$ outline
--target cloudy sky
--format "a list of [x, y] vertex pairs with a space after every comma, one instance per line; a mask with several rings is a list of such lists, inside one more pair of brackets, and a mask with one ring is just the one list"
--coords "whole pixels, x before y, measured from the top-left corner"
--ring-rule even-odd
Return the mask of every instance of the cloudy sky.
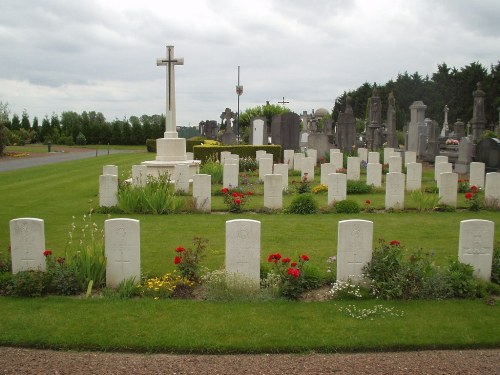
[[459, 68], [476, 61], [487, 67], [500, 61], [500, 2], [496, 0], [463, 1], [459, 0], [301, 0], [253, 0], [249, 1], [209, 0], [174, 1], [170, 0], [1, 0], [0, 5], [0, 101], [9, 104], [10, 112], [20, 115], [25, 108], [31, 119], [65, 111], [101, 111], [109, 121], [134, 115], [165, 113], [165, 67], [156, 67], [156, 59], [166, 55], [166, 45], [175, 45], [175, 56], [184, 58], [185, 64], [176, 68], [177, 125], [194, 126], [203, 120], [218, 119], [225, 108], [237, 109], [237, 67], [241, 65], [240, 82], [244, 87], [244, 93], [240, 98], [240, 110], [269, 102], [276, 104], [284, 97], [289, 108], [298, 113], [323, 107], [331, 110], [336, 97], [367, 82], [382, 84], [402, 72], [432, 74], [441, 62]]

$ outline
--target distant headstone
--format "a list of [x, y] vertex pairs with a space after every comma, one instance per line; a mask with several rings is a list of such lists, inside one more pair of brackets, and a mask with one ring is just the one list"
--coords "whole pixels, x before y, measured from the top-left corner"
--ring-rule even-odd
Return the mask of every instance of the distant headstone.
[[485, 138], [480, 141], [476, 146], [476, 156], [475, 161], [477, 161], [485, 163], [487, 173], [488, 172], [500, 172], [500, 140], [496, 138]]
[[473, 93], [474, 102], [473, 107], [473, 117], [471, 121], [472, 127], [472, 140], [477, 143], [481, 138], [487, 122], [485, 115], [485, 104], [484, 102], [486, 94], [481, 88], [481, 85], [478, 81], [477, 85], [477, 89]]
[[492, 206], [499, 208], [500, 206], [500, 172], [490, 172], [486, 174], [485, 189], [485, 201], [487, 205]]
[[367, 178], [366, 182], [368, 185], [372, 185], [375, 187], [381, 187], [382, 185], [382, 164], [378, 163], [368, 163], [367, 166]]
[[291, 170], [293, 169], [294, 154], [294, 150], [284, 150], [284, 159], [283, 163], [288, 165], [288, 169]]
[[301, 174], [302, 178], [308, 177], [307, 178], [307, 180], [311, 182], [315, 180], [314, 172], [314, 168], [316, 164], [316, 160], [312, 157], [306, 156], [302, 161], [302, 167]]
[[235, 188], [239, 186], [239, 169], [237, 164], [225, 164], [223, 167], [223, 187], [226, 188]]
[[410, 151], [405, 151], [404, 155], [404, 159], [405, 165], [406, 166], [411, 163], [415, 163], [416, 161], [416, 152]]
[[316, 155], [316, 160], [319, 160], [319, 158], [324, 157], [325, 154], [329, 152], [330, 144], [328, 140], [328, 135], [324, 133], [311, 133], [308, 138], [308, 142], [307, 144], [308, 150], [313, 149], [317, 151]]
[[261, 246], [261, 224], [259, 221], [243, 219], [226, 221], [226, 272], [230, 274], [237, 274], [254, 281], [256, 283], [260, 283], [260, 268]]
[[491, 277], [494, 239], [494, 222], [486, 220], [471, 219], [473, 220], [464, 220], [460, 222], [459, 253], [459, 260], [463, 263], [470, 264], [474, 269], [475, 276], [481, 279], [489, 281]]
[[42, 219], [32, 218], [20, 218], [11, 220], [9, 224], [10, 232], [11, 261], [12, 263], [12, 273], [15, 274], [21, 271], [35, 270], [46, 271], [46, 266], [45, 255], [42, 253], [46, 250], [45, 245], [44, 222]]
[[327, 177], [328, 175], [332, 173], [336, 173], [336, 169], [337, 169], [335, 165], [331, 163], [324, 163], [319, 167], [321, 168], [320, 173], [321, 171], [320, 182], [321, 184], [326, 185]]
[[107, 174], [99, 176], [99, 207], [112, 207], [118, 204], [117, 196], [118, 190], [118, 176], [116, 175]]
[[346, 199], [347, 185], [347, 176], [342, 173], [332, 173], [327, 176], [326, 184], [328, 188], [328, 205], [332, 205], [334, 202], [341, 201]]
[[439, 181], [439, 196], [440, 200], [439, 203], [442, 204], [454, 207], [456, 207], [457, 203], [458, 174], [450, 172], [441, 173]]
[[330, 163], [334, 164], [337, 169], [339, 169], [343, 168], [343, 153], [337, 152], [332, 152], [331, 150], [330, 155]]
[[410, 163], [407, 165], [406, 184], [406, 190], [409, 191], [421, 190], [422, 178], [422, 164], [420, 163]]
[[264, 207], [268, 209], [275, 210], [282, 210], [282, 195], [283, 191], [282, 180], [282, 176], [278, 174], [268, 174], [264, 176]]
[[347, 179], [349, 180], [353, 180], [358, 181], [360, 178], [360, 161], [359, 157], [348, 157], [347, 160]]
[[174, 168], [174, 173], [176, 177], [175, 182], [175, 190], [178, 192], [183, 193], [187, 193], [189, 192], [190, 184], [190, 169], [188, 165], [184, 164], [176, 164]]
[[231, 153], [232, 152], [226, 151], [221, 151], [220, 154], [220, 164], [224, 165], [225, 163], [225, 159], [229, 157], [230, 157]]
[[138, 220], [117, 218], [106, 220], [104, 224], [105, 232], [106, 277], [106, 286], [111, 287], [117, 287], [122, 281], [133, 278], [138, 283], [141, 276], [140, 261], [140, 225]]
[[194, 206], [197, 211], [206, 212], [211, 212], [211, 175], [205, 174], [197, 174], [193, 176], [193, 200]]
[[249, 138], [249, 143], [253, 145], [268, 145], [267, 126], [267, 120], [265, 116], [258, 117], [252, 118], [251, 122]]
[[296, 171], [301, 171], [302, 169], [302, 164], [304, 157], [305, 159], [305, 154], [301, 153], [296, 153], [294, 154], [293, 169]]
[[408, 139], [407, 150], [416, 152], [418, 151], [419, 133], [418, 125], [425, 126], [424, 122], [425, 118], [425, 111], [427, 107], [422, 101], [414, 101], [410, 107], [410, 118], [411, 116], [408, 132]]
[[132, 168], [132, 185], [136, 187], [145, 187], [147, 183], [147, 166], [143, 165], [133, 165]]
[[274, 172], [272, 171], [273, 165], [273, 159], [270, 157], [261, 157], [259, 163], [259, 179], [260, 181], [264, 181], [264, 176], [267, 174], [271, 174]]
[[375, 87], [373, 90], [372, 95], [369, 102], [369, 116], [368, 125], [366, 131], [366, 138], [367, 146], [370, 151], [375, 151], [382, 145], [381, 140], [379, 134], [379, 130], [382, 124], [381, 117], [382, 105], [381, 100], [378, 89]]
[[114, 165], [107, 165], [103, 166], [103, 175], [107, 175], [106, 174], [110, 175], [114, 175], [118, 176], [118, 166]]
[[469, 185], [472, 186], [476, 186], [480, 188], [484, 188], [485, 186], [485, 164], [481, 162], [472, 162], [470, 165], [470, 172]]
[[283, 149], [293, 149], [295, 150], [299, 148], [300, 120], [300, 118], [296, 113], [288, 112], [280, 115], [275, 115], [272, 120], [271, 131], [272, 143], [281, 145]]
[[309, 157], [311, 157], [314, 161], [316, 163], [318, 159], [318, 154], [316, 149], [308, 148], [306, 152], [306, 156]]
[[346, 220], [339, 222], [338, 227], [337, 265], [337, 280], [346, 281], [351, 277], [355, 278], [362, 277], [362, 271], [364, 266], [371, 261], [372, 255], [373, 229], [373, 222], [364, 220]]
[[440, 163], [435, 166], [437, 173], [437, 181], [436, 181], [438, 189], [440, 186], [440, 179], [442, 174], [445, 173], [449, 173], [453, 171], [452, 168], [452, 163]]
[[387, 148], [387, 147], [383, 149], [383, 160], [384, 164], [388, 164], [389, 162], [390, 157], [394, 155], [395, 152], [393, 148]]
[[388, 98], [387, 115], [387, 126], [386, 124], [387, 132], [387, 143], [389, 147], [395, 148], [399, 148], [399, 146], [396, 129], [396, 108], [394, 95], [391, 91]]
[[473, 158], [474, 149], [474, 145], [468, 137], [463, 137], [460, 142], [458, 148], [458, 158], [455, 164], [455, 171], [460, 174], [468, 174], [469, 172], [470, 163], [472, 162]]
[[402, 158], [399, 156], [391, 156], [389, 159], [389, 172], [394, 172], [401, 173], [402, 171]]
[[232, 120], [236, 118], [236, 114], [233, 112], [228, 108], [226, 108], [224, 112], [223, 111], [220, 117], [224, 124], [225, 122], [225, 128], [224, 132], [221, 137], [222, 143], [226, 145], [229, 145], [236, 144], [236, 136], [234, 133], [233, 125], [232, 124]]
[[364, 161], [366, 163], [368, 163], [368, 149], [366, 148], [358, 148], [358, 157], [360, 157], [361, 162]]
[[286, 164], [274, 164], [273, 166], [273, 170], [274, 174], [283, 176], [282, 177], [282, 190], [288, 190], [288, 165]]
[[405, 176], [403, 173], [395, 172], [391, 172], [386, 175], [386, 183], [385, 206], [385, 210], [389, 209], [400, 210], [404, 209], [405, 178]]
[[379, 152], [369, 152], [368, 155], [368, 163], [376, 164], [380, 163], [380, 156]]

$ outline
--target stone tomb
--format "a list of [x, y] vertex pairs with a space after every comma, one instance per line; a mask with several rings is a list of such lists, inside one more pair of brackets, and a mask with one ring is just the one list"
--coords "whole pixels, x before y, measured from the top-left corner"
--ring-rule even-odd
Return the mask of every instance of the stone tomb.
[[469, 182], [470, 186], [474, 186], [474, 185], [480, 188], [484, 188], [485, 186], [485, 164], [481, 162], [474, 162], [470, 163], [470, 175]]
[[282, 196], [283, 188], [282, 183], [283, 179], [281, 174], [268, 174], [264, 176], [264, 208], [275, 210], [281, 210], [283, 205], [282, 200]]
[[107, 174], [99, 176], [99, 207], [112, 207], [118, 204], [117, 196], [118, 190], [118, 176], [116, 175]]
[[327, 176], [326, 184], [328, 188], [328, 205], [332, 205], [335, 202], [347, 199], [346, 198], [347, 186], [347, 178], [346, 174], [340, 173], [332, 173]]
[[422, 176], [422, 164], [420, 163], [410, 163], [407, 165], [406, 184], [406, 190], [409, 191], [421, 190]]
[[391, 172], [386, 175], [386, 184], [385, 205], [385, 209], [391, 209], [400, 210], [404, 209], [405, 178], [405, 176], [403, 173], [395, 172]]
[[353, 180], [357, 181], [360, 180], [360, 158], [358, 157], [348, 157], [347, 160], [347, 179], [349, 180]]
[[349, 277], [358, 278], [362, 277], [362, 270], [365, 265], [371, 261], [372, 255], [373, 229], [373, 222], [365, 220], [347, 220], [339, 222], [338, 227], [337, 265], [337, 280], [343, 281], [347, 281]]
[[366, 182], [368, 185], [372, 185], [376, 187], [381, 187], [382, 185], [382, 164], [378, 163], [368, 163], [367, 166], [367, 178]]
[[447, 172], [440, 175], [439, 197], [440, 199], [439, 203], [454, 207], [456, 207], [457, 203], [458, 174], [451, 172]]
[[10, 228], [10, 242], [11, 250], [12, 272], [14, 274], [21, 271], [35, 270], [46, 271], [46, 263], [44, 253], [45, 247], [44, 220], [35, 218], [19, 218], [11, 220], [9, 224]]
[[226, 221], [226, 237], [225, 241], [226, 257], [225, 261], [226, 271], [229, 274], [236, 274], [255, 282], [258, 286], [260, 282], [260, 268], [261, 246], [261, 225], [260, 221], [243, 219]]
[[223, 188], [234, 188], [238, 187], [239, 183], [239, 168], [237, 164], [224, 164], [223, 169]]
[[111, 287], [117, 287], [123, 281], [132, 278], [138, 283], [140, 280], [140, 226], [139, 220], [122, 218], [106, 220], [104, 224], [105, 234], [106, 275], [106, 286]]
[[193, 201], [195, 209], [202, 212], [211, 212], [211, 175], [205, 174], [197, 174], [193, 176]]
[[474, 273], [476, 277], [489, 281], [491, 277], [494, 237], [494, 222], [486, 220], [471, 219], [473, 220], [464, 220], [460, 222], [459, 252], [458, 253], [459, 260], [463, 263], [470, 264], [474, 269]]
[[485, 201], [487, 205], [491, 205], [500, 208], [500, 172], [491, 172], [486, 174], [485, 191]]

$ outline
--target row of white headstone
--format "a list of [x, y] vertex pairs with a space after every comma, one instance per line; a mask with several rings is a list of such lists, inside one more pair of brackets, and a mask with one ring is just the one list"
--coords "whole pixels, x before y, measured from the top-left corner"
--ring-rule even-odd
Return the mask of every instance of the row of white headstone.
[[[124, 280], [131, 279], [140, 280], [141, 263], [140, 236], [140, 224], [138, 220], [125, 218], [105, 220], [104, 227], [106, 266], [106, 286], [116, 287]], [[260, 277], [261, 245], [261, 221], [240, 219], [226, 221], [225, 246], [225, 269], [228, 274], [236, 274], [259, 283]], [[337, 280], [345, 281], [350, 277], [355, 278], [362, 277], [363, 267], [371, 261], [373, 241], [373, 222], [365, 220], [347, 220], [338, 222], [337, 263]], [[45, 244], [44, 220], [35, 218], [18, 218], [10, 221], [10, 234], [12, 267], [13, 273], [28, 270], [38, 270], [45, 271], [46, 266], [44, 254]], [[494, 225], [493, 221], [473, 219], [460, 221], [460, 227], [458, 257], [461, 262], [469, 264], [474, 268], [475, 276], [489, 281], [491, 275], [494, 234]]]

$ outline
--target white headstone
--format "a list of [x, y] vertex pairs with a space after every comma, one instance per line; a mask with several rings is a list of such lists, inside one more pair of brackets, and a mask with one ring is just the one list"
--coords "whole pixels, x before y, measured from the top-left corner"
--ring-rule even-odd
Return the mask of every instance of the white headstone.
[[132, 168], [132, 185], [136, 187], [145, 187], [147, 183], [147, 166], [145, 165], [133, 165]]
[[259, 284], [260, 280], [261, 235], [261, 222], [254, 220], [240, 219], [234, 220], [226, 221], [226, 272], [230, 274], [238, 274]]
[[260, 181], [264, 181], [264, 176], [267, 174], [272, 174], [273, 172], [272, 167], [273, 169], [273, 159], [274, 158], [265, 156], [266, 157], [261, 157], [259, 163], [259, 179]]
[[359, 148], [358, 151], [358, 158], [359, 156], [361, 161], [365, 161], [365, 163], [368, 163], [368, 149], [366, 148]]
[[472, 186], [476, 186], [479, 188], [484, 188], [485, 186], [485, 163], [481, 162], [471, 162], [470, 165], [470, 172], [469, 185]]
[[364, 220], [347, 220], [339, 222], [338, 227], [337, 267], [337, 280], [345, 281], [350, 277], [361, 277], [363, 268], [367, 263], [371, 261], [372, 253], [373, 229], [373, 222]]
[[459, 260], [463, 263], [470, 264], [474, 269], [475, 276], [484, 280], [490, 280], [491, 276], [493, 252], [494, 240], [494, 222], [486, 220], [472, 219], [474, 220], [465, 220], [460, 222], [459, 253]]
[[500, 208], [500, 172], [490, 172], [486, 174], [485, 191], [485, 201], [487, 205], [492, 205]]
[[274, 174], [283, 176], [282, 177], [282, 190], [288, 190], [288, 165], [286, 164], [274, 164], [273, 168]]
[[197, 174], [193, 176], [193, 200], [195, 209], [202, 212], [211, 212], [211, 175], [205, 174]]
[[329, 174], [336, 173], [337, 168], [336, 167], [333, 163], [322, 163], [320, 167], [321, 172], [320, 179], [320, 183], [324, 185], [327, 185], [327, 177]]
[[436, 164], [446, 162], [448, 162], [448, 156], [444, 156], [439, 155], [435, 156], [435, 158], [434, 163]]
[[368, 185], [372, 185], [375, 187], [381, 187], [382, 185], [382, 164], [378, 163], [368, 163], [367, 166], [367, 178], [366, 182]]
[[346, 174], [340, 173], [332, 173], [327, 176], [326, 184], [328, 188], [328, 205], [332, 205], [335, 202], [347, 199], [346, 198], [347, 184], [347, 178]]
[[342, 169], [343, 167], [343, 153], [337, 152], [332, 152], [332, 150], [330, 150], [330, 163], [335, 165], [336, 169]]
[[330, 153], [340, 153], [340, 149], [332, 148], [331, 150], [330, 148]]
[[394, 148], [384, 148], [383, 150], [383, 154], [384, 164], [388, 164], [389, 163], [389, 159], [394, 153]]
[[310, 181], [314, 181], [314, 168], [316, 164], [316, 160], [312, 157], [308, 156], [309, 157], [305, 157], [302, 161], [302, 165], [301, 176], [303, 178], [307, 176], [307, 180]]
[[291, 170], [293, 169], [294, 154], [294, 150], [284, 150], [284, 164], [286, 164], [288, 165], [288, 169]]
[[316, 163], [318, 159], [317, 158], [317, 150], [315, 149], [309, 148], [311, 149], [307, 149], [306, 154], [308, 155], [305, 155], [312, 158], [315, 160], [315, 164]]
[[220, 164], [224, 165], [225, 161], [225, 159], [231, 155], [231, 152], [227, 151], [221, 151], [220, 154]]
[[103, 175], [107, 175], [106, 174], [110, 175], [114, 175], [118, 176], [118, 166], [114, 165], [107, 165], [103, 166]]
[[262, 157], [268, 154], [267, 153], [265, 150], [257, 150], [256, 153], [256, 157], [257, 165], [259, 165], [260, 159]]
[[35, 270], [46, 271], [46, 263], [44, 253], [45, 247], [44, 220], [35, 218], [18, 218], [10, 221], [10, 241], [11, 251], [12, 271], [14, 274], [21, 271]]
[[440, 175], [439, 197], [440, 199], [439, 203], [451, 206], [456, 208], [457, 200], [458, 176], [458, 174], [450, 172], [442, 173]]
[[107, 174], [99, 176], [99, 203], [100, 207], [112, 207], [118, 204], [117, 196], [118, 190], [118, 175], [113, 175]]
[[282, 210], [282, 195], [283, 191], [282, 180], [282, 176], [278, 174], [268, 174], [264, 176], [264, 207], [268, 209], [277, 210]]
[[444, 162], [446, 163], [440, 163], [435, 165], [435, 170], [437, 174], [437, 181], [436, 179], [437, 186], [439, 189], [440, 183], [440, 177], [442, 173], [449, 173], [453, 171], [452, 167], [452, 163]]
[[395, 156], [394, 154], [393, 156], [389, 157], [389, 173], [394, 172], [401, 173], [402, 171], [402, 158], [399, 156]]
[[302, 162], [305, 157], [306, 156], [302, 153], [296, 153], [294, 154], [293, 169], [297, 171], [301, 171], [302, 169]]
[[400, 210], [404, 209], [405, 178], [405, 176], [403, 173], [395, 172], [391, 172], [386, 175], [386, 184], [385, 205], [385, 209], [391, 209]]
[[375, 163], [380, 163], [380, 156], [379, 152], [369, 152], [368, 155], [368, 163], [377, 164]]
[[105, 234], [106, 275], [106, 285], [109, 287], [117, 287], [123, 281], [127, 279], [133, 278], [136, 282], [140, 282], [140, 224], [138, 220], [121, 218], [106, 220], [104, 224]]
[[255, 118], [257, 119], [253, 119], [252, 123], [253, 131], [252, 144], [255, 145], [263, 145], [264, 135], [265, 130], [267, 133], [267, 129], [265, 129], [265, 122], [264, 120], [260, 118]]
[[405, 151], [404, 158], [405, 159], [404, 161], [406, 166], [411, 163], [416, 163], [416, 152], [414, 151]]
[[410, 163], [407, 165], [406, 184], [406, 190], [411, 191], [419, 190], [421, 189], [422, 177], [422, 164], [420, 163]]
[[239, 168], [237, 164], [225, 164], [223, 167], [223, 187], [226, 188], [235, 188], [239, 186]]
[[175, 183], [175, 187], [176, 191], [183, 193], [188, 193], [189, 191], [190, 183], [189, 179], [190, 177], [190, 169], [188, 165], [186, 164], [176, 164], [174, 167], [174, 173], [176, 177]]
[[360, 180], [360, 158], [358, 157], [348, 157], [347, 160], [347, 179], [350, 180], [356, 180], [356, 181]]

